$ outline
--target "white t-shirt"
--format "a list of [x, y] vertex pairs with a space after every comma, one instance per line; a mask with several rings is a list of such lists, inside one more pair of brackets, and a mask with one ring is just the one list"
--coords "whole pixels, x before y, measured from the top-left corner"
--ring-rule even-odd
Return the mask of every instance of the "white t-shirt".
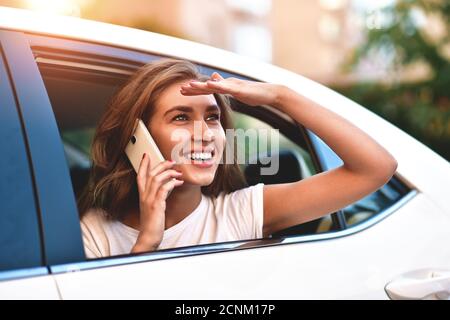
[[[229, 194], [221, 193], [215, 198], [203, 195], [199, 204], [188, 216], [177, 224], [164, 231], [163, 238], [158, 249], [163, 249], [219, 242], [262, 238], [263, 222], [263, 182], [259, 184], [235, 191]], [[108, 219], [104, 211], [97, 209], [92, 209], [85, 214], [81, 221], [81, 226], [86, 258], [96, 258], [130, 253], [137, 239], [139, 231], [124, 224], [119, 221]]]

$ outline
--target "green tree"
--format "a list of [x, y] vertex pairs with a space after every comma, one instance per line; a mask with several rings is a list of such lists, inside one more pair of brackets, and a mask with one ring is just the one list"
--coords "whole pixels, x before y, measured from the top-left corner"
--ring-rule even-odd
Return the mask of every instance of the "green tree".
[[[380, 18], [366, 33], [366, 40], [360, 47], [356, 48], [346, 67], [353, 71], [361, 62], [377, 53], [386, 53], [393, 59], [386, 59], [392, 75], [419, 63], [426, 66], [429, 71], [427, 77], [413, 81], [406, 82], [400, 78], [390, 81], [366, 82], [346, 87], [336, 87], [335, 89], [370, 109], [393, 123], [427, 145], [446, 159], [450, 161], [450, 63], [449, 59], [450, 51], [450, 0], [398, 0], [374, 13]], [[442, 25], [439, 35], [436, 28], [429, 28], [430, 19]]]

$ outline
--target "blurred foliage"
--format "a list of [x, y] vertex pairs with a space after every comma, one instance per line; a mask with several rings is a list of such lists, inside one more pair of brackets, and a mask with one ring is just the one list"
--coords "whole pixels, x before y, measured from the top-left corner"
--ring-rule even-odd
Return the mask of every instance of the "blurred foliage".
[[[385, 22], [373, 28], [368, 30], [365, 42], [355, 50], [347, 66], [354, 70], [362, 61], [378, 51], [390, 52], [393, 57], [388, 63], [391, 72], [400, 74], [401, 71], [418, 63], [424, 64], [429, 70], [429, 75], [424, 79], [406, 82], [401, 80], [370, 82], [366, 82], [343, 87], [335, 87], [334, 89], [373, 111], [407, 132], [445, 158], [450, 161], [450, 63], [449, 59], [450, 43], [450, 0], [398, 0], [393, 4], [380, 10]], [[440, 36], [437, 29], [420, 22], [431, 18], [441, 22], [443, 26]]]

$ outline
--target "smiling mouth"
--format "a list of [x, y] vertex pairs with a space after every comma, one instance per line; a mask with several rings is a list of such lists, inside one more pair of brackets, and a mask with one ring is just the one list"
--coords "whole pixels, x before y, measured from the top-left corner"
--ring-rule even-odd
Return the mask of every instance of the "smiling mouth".
[[208, 162], [212, 160], [214, 158], [215, 152], [213, 149], [212, 151], [202, 152], [193, 152], [185, 154], [184, 157], [192, 161], [201, 162]]

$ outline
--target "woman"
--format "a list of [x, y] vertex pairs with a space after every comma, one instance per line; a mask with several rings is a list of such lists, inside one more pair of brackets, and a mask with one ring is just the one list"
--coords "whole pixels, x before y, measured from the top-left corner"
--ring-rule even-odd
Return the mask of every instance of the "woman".
[[[210, 78], [201, 75], [193, 64], [180, 60], [163, 60], [143, 66], [118, 93], [101, 119], [95, 135], [92, 150], [93, 166], [88, 187], [80, 200], [81, 224], [87, 258], [149, 251], [167, 248], [207, 243], [259, 238], [285, 228], [315, 219], [344, 207], [371, 193], [387, 182], [396, 171], [397, 161], [382, 147], [365, 133], [338, 115], [312, 102], [285, 86], [230, 78], [225, 79], [215, 72]], [[224, 95], [230, 95], [249, 106], [270, 105], [284, 112], [323, 139], [344, 162], [343, 166], [294, 183], [248, 186], [236, 163], [223, 163], [227, 154], [225, 129], [230, 129], [230, 110]], [[131, 136], [136, 119], [143, 119], [166, 160], [152, 168], [148, 156], [143, 157], [137, 175], [123, 152]], [[183, 153], [174, 152], [181, 144]], [[200, 128], [201, 134], [193, 132]], [[181, 130], [186, 134], [175, 134]], [[174, 154], [176, 159], [169, 161]]]

